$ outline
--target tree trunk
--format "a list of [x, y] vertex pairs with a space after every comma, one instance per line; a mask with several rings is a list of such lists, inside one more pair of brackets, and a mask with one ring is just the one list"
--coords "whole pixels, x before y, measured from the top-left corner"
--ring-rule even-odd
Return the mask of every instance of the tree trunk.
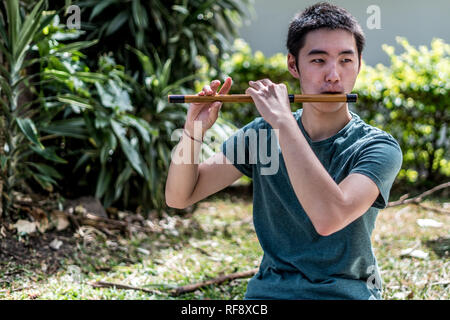
[[[5, 137], [5, 131], [6, 129], [5, 124], [5, 120], [4, 115], [2, 110], [0, 108], [0, 160], [2, 155], [4, 155]], [[3, 181], [2, 176], [4, 176], [3, 168], [0, 165], [0, 171], [3, 173], [0, 177], [0, 222], [2, 221], [3, 211], [3, 186], [4, 182]], [[3, 55], [4, 54], [0, 53], [0, 65], [3, 65], [4, 61], [3, 60]], [[1, 92], [0, 94], [0, 99], [2, 99]]]

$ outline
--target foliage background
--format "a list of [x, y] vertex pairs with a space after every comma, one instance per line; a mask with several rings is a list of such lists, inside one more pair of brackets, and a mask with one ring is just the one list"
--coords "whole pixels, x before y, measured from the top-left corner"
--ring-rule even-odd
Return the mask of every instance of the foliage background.
[[[234, 79], [231, 93], [244, 93], [249, 80], [268, 78], [275, 82], [284, 82], [290, 92], [299, 92], [299, 85], [286, 70], [286, 58], [282, 53], [267, 58], [259, 51], [252, 53], [251, 48], [241, 39], [235, 39], [240, 22], [251, 14], [253, 2], [228, 0], [203, 2], [191, 0], [165, 2], [157, 1], [106, 1], [90, 0], [77, 2], [81, 9], [81, 30], [70, 29], [64, 24], [68, 17], [65, 11], [72, 1], [41, 1], [35, 6], [31, 1], [19, 2], [4, 0], [0, 12], [2, 40], [1, 54], [2, 105], [0, 147], [3, 208], [13, 213], [14, 191], [45, 195], [56, 192], [68, 199], [90, 194], [102, 200], [103, 205], [130, 209], [167, 210], [164, 199], [164, 188], [172, 150], [180, 136], [188, 105], [171, 105], [166, 100], [169, 93], [185, 94], [199, 92], [203, 85], [216, 78], [223, 80], [228, 75]], [[383, 47], [391, 59], [391, 66], [363, 66], [354, 91], [359, 94], [359, 102], [351, 107], [367, 122], [391, 133], [400, 142], [404, 157], [403, 166], [394, 186], [394, 193], [424, 189], [445, 181], [450, 174], [449, 149], [449, 45], [438, 39], [433, 40], [430, 47], [413, 48], [406, 39], [398, 38], [405, 51], [396, 55], [391, 47]], [[212, 155], [230, 134], [259, 115], [252, 104], [228, 104], [221, 111], [220, 118], [209, 133], [209, 142], [214, 136], [214, 143], [203, 146], [203, 159]], [[292, 104], [293, 111], [302, 106]]]
[[[450, 46], [441, 39], [434, 39], [429, 47], [421, 46], [417, 49], [410, 45], [406, 39], [398, 37], [397, 42], [402, 45], [404, 52], [396, 55], [392, 46], [382, 47], [391, 59], [391, 65], [387, 66], [380, 64], [374, 67], [363, 64], [354, 89], [358, 96], [358, 102], [349, 106], [368, 123], [392, 134], [400, 144], [403, 154], [403, 165], [393, 187], [394, 193], [417, 191], [429, 188], [446, 181], [450, 175], [450, 132], [448, 125], [450, 118], [449, 108], [450, 100], [449, 90], [450, 86]], [[277, 83], [283, 82], [288, 86], [288, 92], [300, 92], [298, 81], [291, 76], [286, 67], [286, 56], [280, 53], [268, 58], [259, 51], [252, 53], [251, 48], [241, 39], [237, 39], [233, 46], [234, 53], [224, 58], [221, 63], [222, 71], [233, 78], [234, 84], [230, 93], [242, 93], [247, 89], [249, 80], [268, 78]], [[252, 104], [227, 104], [221, 111], [224, 118], [241, 127], [260, 115]], [[215, 73], [207, 72], [204, 66], [205, 79], [196, 83], [197, 92]], [[291, 104], [293, 112], [302, 105]]]

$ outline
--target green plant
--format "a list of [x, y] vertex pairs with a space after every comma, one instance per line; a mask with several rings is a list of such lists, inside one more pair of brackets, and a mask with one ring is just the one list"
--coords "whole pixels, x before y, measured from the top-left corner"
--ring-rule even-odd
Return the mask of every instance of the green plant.
[[403, 166], [397, 179], [398, 183], [406, 182], [409, 187], [413, 184], [429, 187], [445, 180], [450, 174], [449, 148], [450, 144], [450, 131], [448, 127], [450, 116], [448, 109], [450, 102], [449, 88], [450, 68], [450, 45], [439, 39], [434, 39], [431, 43], [431, 49], [421, 45], [418, 50], [410, 45], [405, 38], [398, 37], [397, 42], [401, 44], [405, 51], [401, 55], [396, 55], [392, 46], [383, 45], [383, 49], [389, 56], [391, 60], [391, 66], [377, 65], [376, 67], [364, 66], [358, 79], [355, 89], [360, 98], [355, 107], [358, 113], [372, 125], [378, 126], [391, 133], [399, 142], [403, 152]]
[[133, 114], [135, 109], [130, 98], [132, 78], [127, 75], [123, 67], [116, 64], [112, 56], [101, 56], [98, 60], [96, 73], [87, 66], [85, 57], [79, 50], [59, 56], [52, 54], [56, 49], [72, 46], [77, 43], [64, 44], [60, 41], [79, 37], [79, 32], [68, 30], [62, 26], [57, 18], [52, 26], [44, 31], [48, 37], [38, 44], [40, 56], [50, 54], [50, 58], [42, 62], [41, 66], [43, 78], [47, 80], [41, 88], [41, 95], [54, 98], [45, 102], [44, 109], [58, 109], [63, 111], [42, 125], [42, 131], [61, 138], [62, 152], [64, 152], [69, 163], [58, 167], [70, 184], [62, 182], [61, 188], [69, 197], [81, 194], [94, 194], [97, 198], [102, 199], [105, 206], [109, 206], [125, 194], [125, 203], [129, 194], [129, 181], [134, 174], [142, 178], [148, 177], [148, 166], [139, 150], [142, 143], [150, 143], [150, 137], [158, 133], [147, 122]]
[[[448, 125], [450, 118], [448, 107], [450, 103], [449, 89], [450, 67], [450, 46], [441, 40], [435, 39], [431, 44], [431, 50], [422, 45], [418, 50], [410, 45], [405, 38], [397, 38], [406, 51], [402, 54], [395, 55], [393, 47], [382, 46], [391, 58], [391, 65], [371, 67], [364, 64], [357, 80], [354, 91], [360, 95], [357, 103], [349, 107], [359, 114], [363, 120], [392, 134], [398, 140], [403, 152], [403, 165], [395, 184], [395, 188], [404, 187], [408, 191], [413, 187], [420, 189], [432, 186], [445, 181], [450, 175], [450, 162], [449, 158], [450, 132]], [[268, 78], [275, 82], [285, 82], [289, 92], [299, 92], [298, 81], [291, 76], [287, 70], [285, 55], [280, 53], [267, 58], [260, 52], [252, 53], [250, 48], [243, 40], [237, 39], [233, 47], [233, 54], [224, 56], [221, 65], [222, 72], [229, 75], [234, 79], [230, 93], [243, 93], [248, 87], [248, 80]], [[223, 117], [239, 127], [245, 125], [259, 115], [253, 104], [226, 104], [220, 112]], [[196, 84], [196, 91], [200, 91], [202, 86], [218, 75], [205, 66], [199, 73], [203, 76]], [[300, 107], [292, 104], [293, 109]]]
[[[187, 89], [183, 88], [183, 83], [195, 76], [189, 76], [174, 83], [169, 82], [171, 71], [171, 60], [161, 61], [156, 52], [152, 58], [131, 47], [127, 47], [138, 59], [146, 76], [143, 86], [127, 74], [123, 66], [116, 64], [112, 55], [100, 56], [94, 73], [88, 66], [84, 55], [77, 51], [61, 56], [53, 56], [41, 65], [44, 79], [49, 80], [42, 88], [42, 95], [56, 98], [45, 103], [46, 109], [59, 108], [64, 111], [43, 126], [43, 131], [63, 138], [63, 150], [69, 163], [65, 165], [59, 165], [58, 169], [65, 178], [61, 183], [61, 189], [69, 196], [80, 194], [94, 194], [106, 205], [138, 206], [161, 209], [165, 206], [164, 195], [164, 185], [169, 164], [171, 151], [180, 135], [176, 129], [183, 127], [187, 108], [167, 103], [167, 95], [170, 91], [177, 90], [187, 93]], [[46, 31], [48, 38], [38, 44], [40, 54], [44, 55], [66, 45], [60, 43], [60, 39], [77, 38], [77, 31], [64, 29], [56, 20]], [[220, 129], [222, 136], [232, 134], [223, 123]], [[217, 148], [205, 146], [204, 154], [212, 154]]]
[[[168, 103], [167, 96], [170, 92], [176, 92], [182, 94], [191, 94], [192, 92], [181, 85], [197, 75], [190, 75], [173, 83], [169, 82], [173, 66], [170, 59], [163, 62], [155, 52], [153, 59], [136, 49], [127, 47], [138, 56], [145, 76], [143, 86], [136, 83], [134, 92], [136, 104], [141, 105], [138, 115], [150, 123], [158, 133], [150, 144], [145, 144], [143, 152], [145, 159], [150, 165], [149, 175], [147, 180], [148, 188], [141, 188], [141, 203], [145, 203], [145, 199], [152, 199], [154, 207], [159, 208], [165, 207], [164, 189], [171, 158], [171, 153], [181, 136], [187, 112], [187, 104], [177, 105]], [[231, 123], [219, 118], [207, 134], [206, 141], [202, 148], [201, 161], [219, 150], [221, 142], [230, 136], [236, 128]]]
[[[59, 173], [46, 163], [46, 160], [55, 163], [67, 163], [59, 155], [54, 145], [47, 146], [47, 142], [54, 136], [41, 136], [41, 130], [36, 124], [53, 117], [57, 110], [45, 110], [40, 111], [37, 107], [48, 98], [39, 96], [36, 88], [42, 85], [42, 73], [38, 66], [40, 62], [50, 59], [49, 55], [37, 56], [33, 47], [45, 37], [42, 30], [49, 25], [56, 13], [45, 12], [45, 2], [41, 0], [35, 5], [33, 10], [27, 14], [22, 9], [17, 1], [8, 0], [0, 2], [0, 84], [1, 124], [0, 128], [2, 141], [0, 141], [0, 176], [4, 191], [1, 195], [3, 207], [7, 212], [11, 209], [14, 201], [13, 192], [20, 189], [30, 191], [31, 178], [48, 191], [52, 190], [57, 178], [61, 177]], [[59, 48], [54, 51], [55, 56], [60, 53], [78, 49], [86, 45], [86, 43], [78, 43], [63, 49]]]
[[82, 8], [82, 15], [88, 17], [89, 22], [83, 22], [82, 28], [89, 31], [86, 39], [99, 39], [99, 46], [93, 49], [93, 54], [100, 53], [115, 52], [118, 63], [123, 64], [128, 70], [139, 71], [140, 65], [125, 47], [128, 45], [137, 49], [147, 55], [152, 56], [156, 52], [162, 61], [172, 60], [172, 72], [169, 80], [173, 82], [186, 76], [195, 73], [198, 67], [197, 56], [204, 56], [210, 65], [218, 70], [218, 60], [222, 53], [229, 50], [229, 43], [237, 33], [237, 28], [241, 23], [242, 19], [250, 14], [252, 0], [211, 0], [207, 1], [189, 0], [162, 1], [158, 0], [149, 1], [139, 0], [128, 1], [114, 0], [103, 1], [97, 0], [89, 0], [76, 3]]

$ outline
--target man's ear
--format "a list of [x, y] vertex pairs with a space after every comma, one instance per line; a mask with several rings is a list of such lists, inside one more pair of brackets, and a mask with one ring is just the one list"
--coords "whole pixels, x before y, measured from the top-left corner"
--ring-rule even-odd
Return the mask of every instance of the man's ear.
[[298, 79], [300, 78], [299, 71], [296, 64], [295, 57], [290, 53], [288, 53], [287, 58], [287, 62], [288, 70], [294, 78]]

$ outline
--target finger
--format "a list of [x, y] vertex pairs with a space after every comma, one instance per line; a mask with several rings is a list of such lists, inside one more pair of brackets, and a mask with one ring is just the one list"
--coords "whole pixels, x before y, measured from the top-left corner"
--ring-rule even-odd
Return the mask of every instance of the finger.
[[212, 80], [210, 87], [213, 92], [216, 93], [218, 88], [219, 88], [220, 84], [220, 81], [218, 80], [214, 80], [213, 82]]
[[254, 88], [258, 90], [263, 88], [263, 84], [259, 81], [249, 81], [249, 85]]
[[206, 95], [212, 95], [213, 93], [213, 91], [212, 91], [210, 86], [209, 85], [205, 85], [202, 90], [204, 92], [205, 92]]
[[257, 90], [253, 89], [255, 88], [250, 87], [246, 89], [245, 93], [249, 95], [255, 95], [257, 94]]
[[232, 78], [230, 77], [228, 77], [225, 81], [222, 87], [219, 92], [219, 94], [227, 94], [229, 91], [231, 87], [232, 83]]
[[214, 120], [218, 118], [218, 115], [222, 105], [222, 103], [218, 102], [216, 102], [212, 104], [209, 110], [210, 112], [210, 116], [212, 120]]
[[272, 82], [272, 81], [266, 78], [259, 81], [263, 84], [263, 85], [268, 86], [273, 83]]

